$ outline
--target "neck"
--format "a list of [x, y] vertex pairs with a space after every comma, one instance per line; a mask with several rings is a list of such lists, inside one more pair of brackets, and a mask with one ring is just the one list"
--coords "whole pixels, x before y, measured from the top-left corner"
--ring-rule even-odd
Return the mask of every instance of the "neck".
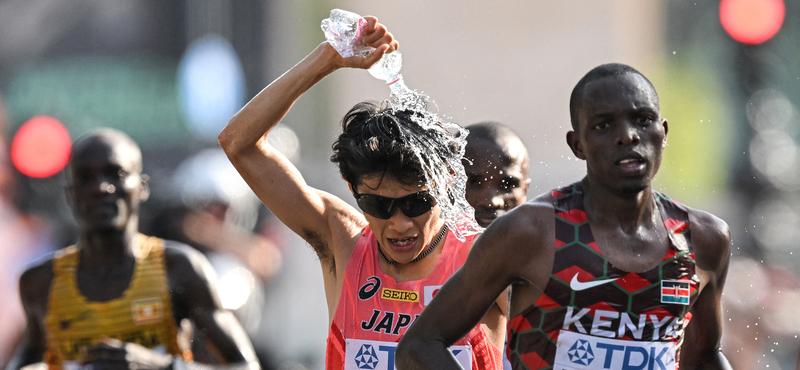
[[138, 231], [135, 223], [131, 222], [124, 230], [97, 231], [83, 230], [79, 237], [77, 244], [81, 249], [81, 268], [95, 269], [110, 266], [116, 266], [122, 263], [126, 260], [135, 258], [134, 250], [137, 246], [137, 239]]
[[651, 185], [648, 183], [645, 189], [631, 194], [623, 194], [599, 185], [595, 182], [590, 181], [588, 176], [582, 180], [584, 195], [584, 205], [589, 221], [598, 226], [606, 226], [619, 227], [623, 229], [635, 229], [645, 224], [649, 223], [654, 214], [655, 205], [653, 198]]
[[380, 260], [381, 269], [387, 274], [392, 277], [398, 282], [402, 282], [421, 279], [429, 275], [435, 267], [438, 261], [438, 256], [440, 255], [447, 236], [447, 226], [443, 225], [441, 230], [431, 242], [413, 260], [406, 263], [401, 263], [391, 260], [382, 252], [380, 243], [377, 244]]

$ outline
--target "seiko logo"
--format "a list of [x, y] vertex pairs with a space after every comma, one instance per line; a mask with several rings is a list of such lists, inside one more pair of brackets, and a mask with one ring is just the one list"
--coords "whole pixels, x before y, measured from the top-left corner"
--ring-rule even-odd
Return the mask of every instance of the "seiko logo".
[[358, 291], [358, 295], [361, 300], [366, 300], [372, 298], [378, 291], [381, 285], [381, 281], [377, 276], [372, 276], [366, 279], [368, 282], [363, 285]]
[[387, 299], [391, 300], [409, 302], [419, 302], [419, 296], [418, 292], [414, 291], [395, 290], [387, 288], [383, 288], [381, 296], [383, 299]]

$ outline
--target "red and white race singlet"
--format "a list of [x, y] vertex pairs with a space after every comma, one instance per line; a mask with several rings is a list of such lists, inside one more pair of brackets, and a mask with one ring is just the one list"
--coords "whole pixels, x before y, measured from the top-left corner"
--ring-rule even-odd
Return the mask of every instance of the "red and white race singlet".
[[[376, 239], [368, 226], [358, 241], [347, 266], [340, 298], [327, 340], [326, 369], [331, 370], [351, 369], [394, 370], [394, 355], [397, 344], [406, 330], [422, 312], [444, 283], [466, 260], [474, 236], [468, 236], [464, 242], [460, 241], [452, 234], [445, 241], [442, 253], [433, 272], [424, 279], [399, 283], [382, 271], [379, 264]], [[479, 323], [463, 338], [449, 349], [465, 370], [502, 369], [501, 352], [491, 342]]]

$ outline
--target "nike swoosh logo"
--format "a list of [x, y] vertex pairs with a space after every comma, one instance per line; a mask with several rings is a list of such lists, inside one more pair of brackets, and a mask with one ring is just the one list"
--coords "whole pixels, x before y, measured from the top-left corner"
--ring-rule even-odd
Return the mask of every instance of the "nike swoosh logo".
[[592, 281], [582, 282], [578, 281], [578, 272], [573, 277], [570, 282], [570, 288], [575, 291], [579, 291], [591, 288], [605, 284], [617, 280], [617, 278], [613, 279], [596, 280]]

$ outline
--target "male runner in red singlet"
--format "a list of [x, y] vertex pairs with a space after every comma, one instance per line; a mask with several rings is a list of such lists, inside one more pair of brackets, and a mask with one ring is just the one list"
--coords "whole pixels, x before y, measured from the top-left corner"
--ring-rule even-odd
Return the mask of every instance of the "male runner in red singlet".
[[[394, 369], [394, 354], [396, 343], [427, 305], [443, 283], [466, 259], [473, 237], [460, 242], [440, 217], [441, 208], [427, 191], [433, 190], [424, 181], [423, 169], [412, 148], [399, 132], [400, 125], [411, 125], [414, 112], [384, 108], [372, 103], [359, 103], [342, 119], [343, 131], [334, 145], [333, 161], [338, 164], [343, 177], [348, 183], [363, 213], [359, 212], [337, 197], [308, 186], [296, 168], [265, 140], [270, 131], [287, 113], [297, 99], [322, 78], [340, 68], [368, 68], [386, 53], [396, 50], [399, 44], [374, 17], [366, 17], [367, 24], [363, 38], [365, 44], [377, 48], [370, 56], [343, 58], [327, 43], [322, 43], [304, 59], [262, 91], [234, 116], [220, 135], [220, 143], [237, 169], [266, 206], [290, 228], [307, 241], [316, 252], [322, 265], [330, 324], [326, 362], [326, 369]], [[502, 365], [500, 359], [506, 321], [504, 308], [507, 300], [503, 297], [497, 305], [490, 305], [479, 320], [450, 346], [450, 352], [463, 367], [475, 369], [497, 369]], [[416, 133], [446, 148], [453, 135], [445, 130], [426, 129]], [[444, 153], [422, 153], [430, 158]], [[452, 152], [449, 159], [461, 160]]]
[[[260, 368], [248, 337], [231, 312], [222, 308], [210, 272], [211, 266], [202, 254], [184, 245], [138, 234], [139, 204], [150, 196], [147, 177], [142, 174], [142, 158], [140, 148], [130, 137], [116, 130], [99, 129], [75, 141], [67, 172], [68, 196], [79, 226], [78, 242], [25, 271], [20, 279], [20, 292], [27, 320], [26, 338], [6, 368], [12, 370], [41, 361], [51, 370], [102, 370], [129, 369], [152, 370], [221, 369], [256, 370]], [[182, 319], [188, 319], [216, 352], [219, 361], [226, 365], [204, 365], [190, 361], [191, 353], [177, 342]]]
[[651, 182], [658, 169], [666, 142], [668, 122], [661, 118], [657, 93], [651, 83], [640, 73], [627, 65], [609, 64], [592, 69], [574, 88], [570, 103], [573, 130], [567, 134], [567, 141], [575, 156], [586, 161], [587, 175], [583, 180], [542, 195], [495, 220], [477, 242], [463, 268], [452, 277], [400, 343], [397, 352], [398, 369], [454, 369], [459, 367], [443, 349], [466, 332], [507, 286], [512, 285], [508, 351], [514, 369], [678, 369], [731, 369], [720, 349], [721, 325], [720, 300], [729, 262], [730, 236], [726, 223], [708, 213], [687, 207], [651, 189]]

